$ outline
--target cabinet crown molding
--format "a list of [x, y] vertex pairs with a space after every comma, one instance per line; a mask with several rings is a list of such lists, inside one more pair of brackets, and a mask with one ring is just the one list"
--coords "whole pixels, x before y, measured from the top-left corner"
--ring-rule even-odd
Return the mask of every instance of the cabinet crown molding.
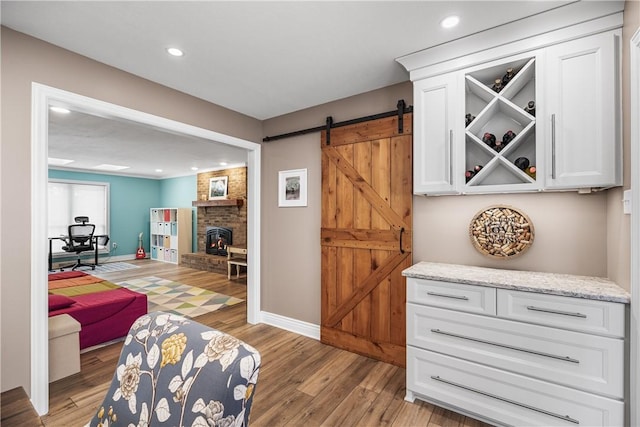
[[410, 74], [411, 82], [420, 79], [471, 66], [484, 62], [510, 56], [597, 33], [621, 28], [623, 24], [624, 1], [584, 2], [580, 1], [571, 3], [546, 12], [506, 24], [443, 44], [395, 58]]

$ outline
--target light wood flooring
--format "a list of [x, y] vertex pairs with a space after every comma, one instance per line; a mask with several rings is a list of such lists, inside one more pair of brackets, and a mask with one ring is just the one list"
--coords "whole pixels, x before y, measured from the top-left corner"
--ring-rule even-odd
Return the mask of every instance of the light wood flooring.
[[[239, 304], [195, 318], [200, 322], [233, 335], [258, 349], [262, 356], [262, 364], [251, 414], [251, 427], [270, 426], [464, 426], [485, 427], [484, 423], [423, 402], [409, 403], [403, 400], [405, 393], [405, 370], [397, 367], [325, 345], [315, 340], [264, 324], [250, 325], [246, 323], [246, 304]], [[58, 426], [65, 427], [82, 426], [91, 418], [107, 392], [123, 343], [119, 342], [81, 354], [81, 372], [50, 384], [50, 412], [39, 419], [30, 407], [29, 400], [20, 388], [2, 393], [0, 422], [3, 427], [22, 426]], [[114, 282], [140, 277], [155, 276], [246, 299], [246, 288], [244, 279], [227, 280], [226, 276], [149, 260], [131, 261], [141, 268], [110, 273], [103, 277]]]

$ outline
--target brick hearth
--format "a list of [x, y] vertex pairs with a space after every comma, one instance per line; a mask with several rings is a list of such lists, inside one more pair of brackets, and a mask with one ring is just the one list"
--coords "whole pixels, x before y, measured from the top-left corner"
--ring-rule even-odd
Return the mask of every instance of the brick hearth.
[[181, 265], [186, 267], [227, 275], [227, 257], [225, 256], [214, 255], [203, 253], [190, 253], [181, 255]]

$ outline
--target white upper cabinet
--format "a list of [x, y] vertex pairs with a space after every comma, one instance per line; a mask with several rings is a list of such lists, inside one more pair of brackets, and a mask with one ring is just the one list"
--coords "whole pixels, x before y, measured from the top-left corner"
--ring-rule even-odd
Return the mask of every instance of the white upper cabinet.
[[414, 140], [423, 142], [414, 144], [414, 192], [425, 194], [456, 194], [456, 180], [453, 174], [453, 159], [455, 155], [454, 136], [463, 132], [463, 125], [458, 106], [456, 75], [447, 74], [419, 81], [414, 84], [414, 98], [415, 110], [421, 117], [414, 120]]
[[566, 189], [586, 187], [605, 187], [621, 185], [621, 140], [619, 66], [619, 36], [614, 31], [552, 46], [546, 50], [546, 118], [549, 124], [546, 148], [548, 165], [546, 188], [553, 189]]
[[[583, 2], [576, 2], [551, 12], [506, 25], [466, 38], [396, 59], [406, 67], [414, 84], [414, 193], [424, 195], [483, 193], [502, 193], [596, 189], [622, 185], [621, 97], [620, 92], [620, 40], [623, 2], [601, 2], [596, 9]], [[528, 109], [531, 102], [535, 110]]]

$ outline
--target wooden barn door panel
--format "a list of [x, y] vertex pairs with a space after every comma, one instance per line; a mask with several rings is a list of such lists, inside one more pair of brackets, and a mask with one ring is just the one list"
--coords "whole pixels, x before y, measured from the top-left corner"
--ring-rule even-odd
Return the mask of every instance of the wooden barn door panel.
[[329, 344], [401, 366], [405, 365], [405, 280], [400, 272], [411, 265], [412, 183], [412, 158], [411, 114], [404, 117], [405, 132], [398, 133], [397, 118], [388, 118], [331, 130], [331, 145], [325, 145], [326, 135], [322, 136], [322, 261], [322, 281], [321, 340]]

